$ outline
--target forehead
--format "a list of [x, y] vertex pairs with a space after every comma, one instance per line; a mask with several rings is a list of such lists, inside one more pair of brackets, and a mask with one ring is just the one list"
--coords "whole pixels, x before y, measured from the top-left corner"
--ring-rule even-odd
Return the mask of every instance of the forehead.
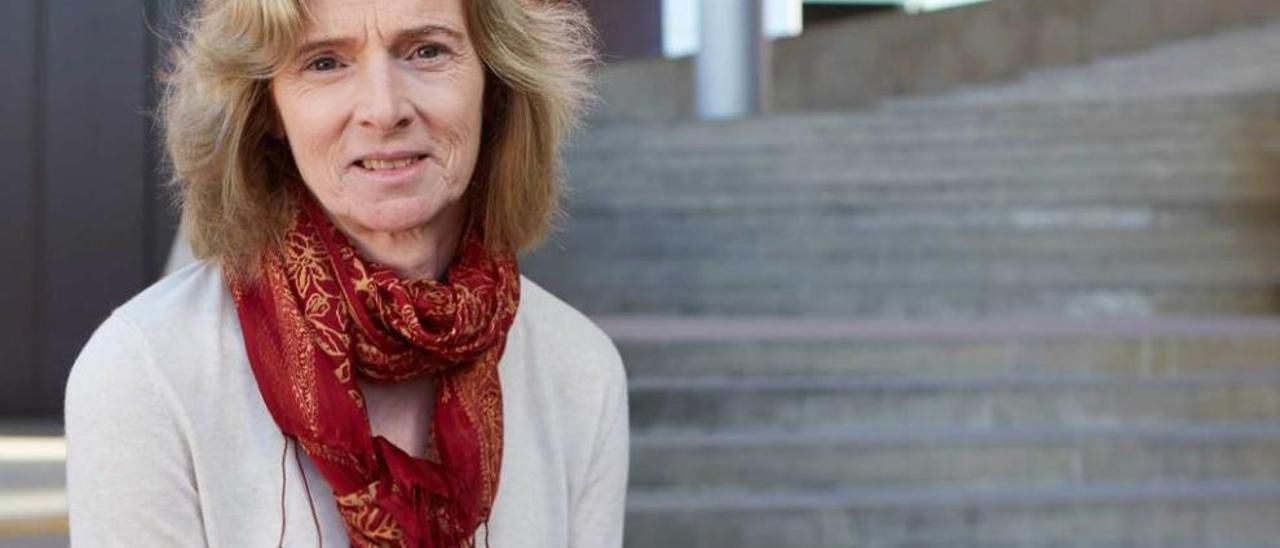
[[305, 24], [307, 38], [334, 37], [362, 37], [369, 31], [381, 34], [387, 31], [402, 30], [427, 24], [447, 26], [460, 33], [466, 33], [466, 19], [462, 0], [311, 0], [307, 2], [309, 17]]

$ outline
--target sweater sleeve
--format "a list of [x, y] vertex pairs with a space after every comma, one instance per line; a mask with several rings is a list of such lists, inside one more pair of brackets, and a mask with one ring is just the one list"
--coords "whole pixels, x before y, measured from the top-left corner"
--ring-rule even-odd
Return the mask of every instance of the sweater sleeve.
[[625, 372], [617, 352], [610, 346], [611, 351], [603, 369], [602, 402], [592, 455], [585, 479], [572, 510], [570, 544], [574, 548], [622, 547], [629, 462], [629, 424], [628, 397]]
[[188, 439], [189, 427], [171, 387], [159, 376], [150, 347], [140, 331], [129, 319], [118, 312], [106, 320], [93, 335], [74, 364], [66, 389], [65, 422], [67, 445], [67, 495], [72, 546], [112, 547], [117, 546], [202, 546], [206, 544]]

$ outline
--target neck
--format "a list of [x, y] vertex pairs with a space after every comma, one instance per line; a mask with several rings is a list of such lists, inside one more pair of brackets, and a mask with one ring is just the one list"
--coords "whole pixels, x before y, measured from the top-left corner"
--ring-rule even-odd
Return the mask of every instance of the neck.
[[463, 228], [465, 216], [464, 203], [457, 203], [444, 210], [427, 224], [403, 231], [378, 231], [338, 225], [365, 259], [390, 267], [402, 280], [414, 280], [423, 279], [440, 280], [455, 256]]

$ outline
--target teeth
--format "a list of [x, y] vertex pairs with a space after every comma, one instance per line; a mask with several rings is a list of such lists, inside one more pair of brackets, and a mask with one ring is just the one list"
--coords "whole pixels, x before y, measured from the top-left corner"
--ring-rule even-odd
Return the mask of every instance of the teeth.
[[366, 169], [371, 170], [383, 170], [396, 169], [406, 167], [417, 161], [417, 158], [406, 158], [397, 160], [387, 160], [365, 159], [361, 161], [361, 165]]

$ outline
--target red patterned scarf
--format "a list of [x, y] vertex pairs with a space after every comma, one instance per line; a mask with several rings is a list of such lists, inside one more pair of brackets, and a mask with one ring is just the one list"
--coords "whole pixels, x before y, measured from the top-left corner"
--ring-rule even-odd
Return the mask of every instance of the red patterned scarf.
[[[399, 280], [390, 269], [364, 260], [309, 195], [301, 197], [299, 211], [284, 241], [284, 249], [267, 252], [257, 279], [230, 280], [248, 355], [263, 400], [280, 429], [303, 447], [332, 488], [353, 547], [471, 547], [477, 527], [487, 522], [497, 489], [502, 452], [502, 397], [497, 367], [519, 300], [519, 278], [514, 257], [487, 253], [479, 230], [466, 231], [444, 282]], [[437, 396], [426, 460], [411, 457], [381, 436], [373, 437], [355, 375], [374, 383], [403, 381], [423, 375], [435, 376]]]

